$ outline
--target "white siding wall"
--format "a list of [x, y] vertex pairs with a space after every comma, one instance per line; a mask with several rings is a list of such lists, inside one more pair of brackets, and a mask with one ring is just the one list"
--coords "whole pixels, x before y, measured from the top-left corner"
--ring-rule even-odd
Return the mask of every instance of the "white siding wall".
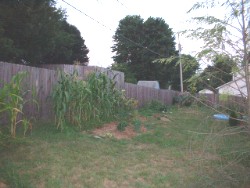
[[235, 81], [230, 82], [224, 85], [219, 87], [218, 90], [219, 94], [227, 94], [231, 95], [242, 96], [242, 93], [245, 98], [247, 96], [247, 92], [245, 80], [244, 78], [241, 79], [239, 79]]
[[204, 89], [198, 92], [201, 94], [213, 94], [214, 92], [208, 89]]

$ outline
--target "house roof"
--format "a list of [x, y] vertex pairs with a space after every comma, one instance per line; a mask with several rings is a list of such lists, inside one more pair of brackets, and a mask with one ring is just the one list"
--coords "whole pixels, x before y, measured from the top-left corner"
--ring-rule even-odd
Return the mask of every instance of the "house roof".
[[238, 78], [229, 82], [226, 83], [216, 88], [217, 90], [229, 85], [236, 82], [240, 80], [243, 80], [245, 78], [241, 77], [239, 78]]

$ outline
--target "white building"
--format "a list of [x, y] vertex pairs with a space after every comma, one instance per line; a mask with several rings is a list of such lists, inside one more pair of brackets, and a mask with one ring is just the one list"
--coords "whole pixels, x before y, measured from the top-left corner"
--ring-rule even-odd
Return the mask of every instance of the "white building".
[[216, 88], [219, 94], [223, 94], [232, 95], [243, 97], [247, 97], [247, 93], [246, 82], [244, 75], [244, 71], [243, 70], [233, 76], [233, 80], [220, 86]]
[[208, 89], [204, 89], [202, 90], [201, 90], [197, 93], [202, 94], [214, 94], [214, 92]]
[[156, 89], [160, 89], [160, 86], [158, 81], [138, 81], [137, 85], [143, 86], [146, 87], [150, 87]]
[[[237, 73], [233, 75], [233, 80], [218, 87], [217, 89], [219, 94], [225, 94], [238, 96], [243, 97], [248, 97], [246, 84], [245, 73], [243, 69]], [[248, 34], [248, 38], [250, 35], [250, 20], [248, 20], [248, 29], [247, 27]], [[247, 14], [250, 15], [250, 8], [248, 5], [247, 10]], [[248, 42], [248, 44], [248, 49], [250, 46]]]
[[238, 78], [238, 79], [231, 81], [223, 85], [222, 85], [217, 88], [215, 89], [217, 89], [219, 94], [225, 94], [239, 96], [243, 97], [247, 97], [247, 91], [245, 78]]

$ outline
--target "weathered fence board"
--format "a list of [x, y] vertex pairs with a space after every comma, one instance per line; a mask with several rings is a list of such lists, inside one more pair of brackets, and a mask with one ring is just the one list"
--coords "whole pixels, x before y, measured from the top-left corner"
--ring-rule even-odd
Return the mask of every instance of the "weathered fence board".
[[124, 89], [127, 97], [129, 98], [133, 98], [139, 101], [139, 106], [142, 106], [149, 102], [153, 100], [157, 100], [160, 101], [165, 104], [170, 105], [172, 104], [174, 96], [178, 95], [179, 92], [170, 90], [166, 90], [150, 88], [150, 87], [139, 86], [135, 84], [127, 83], [124, 84]]
[[19, 72], [24, 71], [28, 73], [23, 82], [24, 83], [23, 87], [28, 90], [30, 90], [25, 99], [30, 101], [30, 100], [32, 96], [30, 92], [35, 91], [36, 95], [37, 96], [33, 99], [36, 100], [39, 104], [39, 111], [35, 109], [37, 109], [35, 103], [28, 102], [25, 109], [24, 110], [28, 115], [36, 117], [49, 118], [53, 115], [51, 102], [49, 98], [50, 95], [52, 90], [53, 85], [57, 82], [57, 76], [56, 71], [41, 68], [37, 68], [23, 65], [19, 65], [7, 63], [0, 62], [0, 87], [3, 87], [4, 84], [10, 82], [11, 78]]
[[210, 94], [198, 94], [197, 96], [201, 101], [210, 106], [216, 107], [220, 107], [219, 106], [225, 109], [229, 109], [236, 110], [236, 109], [244, 111], [245, 109], [246, 111], [246, 98], [238, 96], [228, 95]]
[[86, 80], [89, 73], [96, 72], [101, 72], [106, 74], [109, 78], [114, 80], [116, 83], [116, 87], [120, 89], [123, 88], [124, 80], [124, 73], [117, 71], [112, 70], [94, 66], [87, 66], [75, 65], [57, 64], [52, 65], [50, 64], [45, 64], [41, 65], [37, 65], [37, 67], [39, 67], [57, 71], [58, 70], [64, 71], [65, 72], [71, 74], [75, 71], [77, 71], [79, 76], [84, 80]]
[[[52, 102], [50, 96], [54, 86], [58, 80], [58, 69], [68, 73], [73, 73], [74, 69], [78, 71], [78, 75], [83, 79], [86, 79], [89, 73], [95, 71], [99, 72], [103, 72], [107, 74], [109, 78], [114, 78], [114, 80], [118, 89], [124, 89], [127, 97], [136, 99], [139, 103], [139, 106], [143, 106], [146, 103], [152, 100], [158, 100], [166, 104], [172, 104], [173, 98], [179, 92], [168, 90], [163, 90], [140, 86], [134, 84], [124, 83], [124, 73], [119, 72], [97, 67], [89, 67], [70, 65], [37, 65], [36, 67], [0, 62], [0, 88], [3, 87], [4, 83], [8, 83], [14, 75], [21, 71], [27, 71], [28, 74], [24, 82], [27, 89], [36, 91], [36, 99], [39, 104], [39, 111], [37, 111], [35, 105], [27, 104], [25, 111], [28, 115], [34, 116], [41, 119], [48, 119], [53, 117]], [[27, 99], [31, 97], [30, 93], [27, 97]]]
[[[27, 105], [25, 110], [28, 114], [39, 118], [46, 119], [53, 117], [52, 104], [50, 96], [54, 85], [58, 82], [58, 74], [57, 70], [61, 70], [68, 73], [73, 73], [74, 70], [78, 71], [78, 75], [83, 79], [86, 79], [88, 74], [94, 71], [106, 73], [108, 77], [115, 80], [117, 88], [125, 90], [125, 95], [129, 98], [133, 98], [139, 101], [139, 106], [143, 106], [148, 102], [152, 100], [157, 100], [169, 105], [173, 103], [173, 98], [180, 93], [176, 91], [157, 89], [137, 85], [124, 82], [124, 74], [120, 72], [102, 68], [98, 67], [92, 67], [69, 65], [37, 65], [37, 67], [33, 67], [22, 65], [0, 62], [0, 89], [6, 83], [10, 82], [11, 78], [16, 74], [21, 71], [27, 71], [28, 74], [24, 81], [26, 88], [30, 90], [34, 89], [36, 92], [36, 99], [39, 104], [39, 111], [36, 110], [36, 106], [31, 104]], [[240, 97], [230, 96], [223, 100], [217, 95], [206, 94], [202, 96], [205, 98], [205, 102], [209, 105], [220, 105], [224, 106], [233, 105], [237, 105], [244, 109], [245, 99]], [[31, 94], [29, 94], [25, 97], [31, 98]]]

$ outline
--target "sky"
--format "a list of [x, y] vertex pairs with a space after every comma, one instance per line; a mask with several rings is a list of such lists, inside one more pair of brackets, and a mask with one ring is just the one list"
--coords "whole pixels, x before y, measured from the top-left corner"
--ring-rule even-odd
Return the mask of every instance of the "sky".
[[[67, 22], [77, 27], [80, 32], [82, 37], [85, 41], [85, 43], [89, 50], [89, 65], [93, 66], [106, 67], [110, 66], [113, 62], [111, 48], [114, 44], [112, 38], [117, 28], [120, 21], [128, 15], [140, 15], [145, 20], [150, 17], [159, 17], [165, 20], [174, 33], [188, 29], [192, 29], [195, 25], [187, 21], [193, 16], [186, 13], [198, 0], [57, 0], [57, 7], [66, 10]], [[195, 41], [180, 35], [180, 41], [182, 48], [182, 53], [194, 55], [200, 49], [201, 41]], [[177, 36], [176, 34], [176, 43], [178, 43]], [[75, 6], [75, 9], [69, 5]]]

